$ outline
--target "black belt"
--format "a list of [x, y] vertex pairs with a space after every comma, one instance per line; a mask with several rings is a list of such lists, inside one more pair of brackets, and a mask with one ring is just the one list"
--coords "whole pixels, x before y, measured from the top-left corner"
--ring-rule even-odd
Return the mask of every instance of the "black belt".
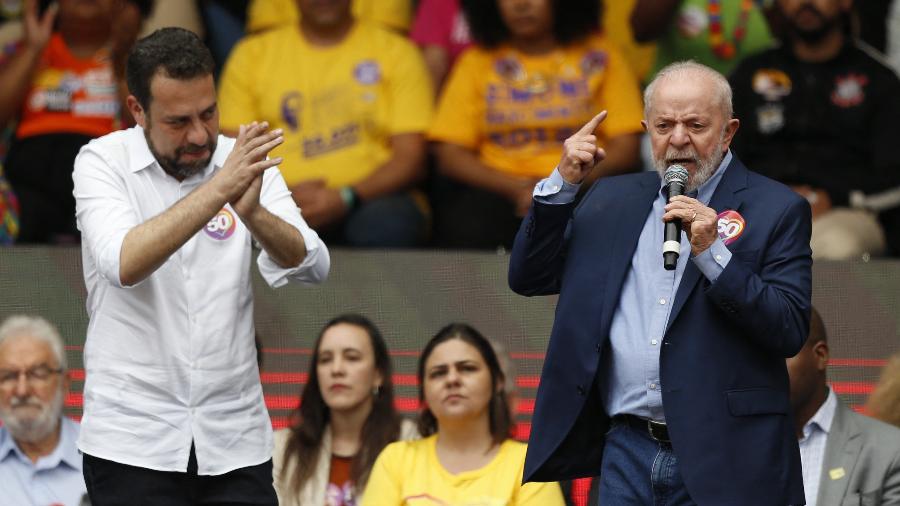
[[621, 423], [641, 432], [647, 433], [651, 438], [659, 442], [671, 444], [666, 424], [642, 418], [634, 415], [624, 414], [613, 416], [613, 423]]

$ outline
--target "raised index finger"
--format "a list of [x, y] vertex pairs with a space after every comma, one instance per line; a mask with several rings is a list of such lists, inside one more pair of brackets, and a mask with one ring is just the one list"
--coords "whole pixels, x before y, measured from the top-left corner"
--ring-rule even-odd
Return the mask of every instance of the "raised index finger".
[[578, 134], [585, 135], [592, 134], [599, 124], [604, 120], [607, 115], [607, 111], [604, 110], [595, 116], [578, 131]]

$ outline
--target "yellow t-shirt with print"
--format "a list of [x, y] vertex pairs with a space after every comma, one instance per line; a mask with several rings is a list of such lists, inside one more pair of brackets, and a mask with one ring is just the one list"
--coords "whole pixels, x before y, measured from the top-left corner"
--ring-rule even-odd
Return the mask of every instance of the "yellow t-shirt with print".
[[[357, 19], [378, 23], [386, 27], [403, 32], [408, 31], [412, 18], [412, 6], [410, 0], [352, 0], [352, 12]], [[296, 0], [251, 0], [247, 10], [247, 19], [246, 28], [248, 33], [289, 25], [295, 26], [300, 20], [299, 10], [296, 4]]]
[[429, 130], [429, 139], [458, 145], [475, 150], [484, 164], [504, 173], [531, 178], [545, 178], [558, 162], [563, 142], [601, 110], [608, 110], [608, 118], [598, 127], [598, 140], [601, 146], [611, 137], [641, 132], [642, 106], [637, 80], [615, 46], [601, 36], [593, 36], [584, 41], [543, 55], [527, 55], [508, 47], [488, 50], [476, 47], [469, 48], [456, 63], [439, 101], [438, 110]]
[[527, 444], [511, 440], [504, 441], [494, 458], [483, 468], [451, 475], [439, 462], [436, 451], [437, 435], [420, 440], [395, 442], [386, 447], [375, 462], [359, 506], [561, 506], [565, 503], [558, 483], [534, 483], [521, 485]]
[[284, 128], [284, 143], [269, 154], [285, 158], [279, 168], [289, 186], [305, 180], [324, 178], [330, 188], [351, 185], [361, 180], [391, 158], [390, 136], [407, 133], [425, 133], [433, 112], [430, 79], [420, 54], [410, 42], [386, 29], [358, 21], [345, 40], [338, 45], [326, 47], [311, 46], [294, 25], [246, 38], [235, 47], [226, 65], [219, 87], [220, 126], [224, 130], [237, 131], [240, 125], [254, 121], [268, 121], [271, 128]]

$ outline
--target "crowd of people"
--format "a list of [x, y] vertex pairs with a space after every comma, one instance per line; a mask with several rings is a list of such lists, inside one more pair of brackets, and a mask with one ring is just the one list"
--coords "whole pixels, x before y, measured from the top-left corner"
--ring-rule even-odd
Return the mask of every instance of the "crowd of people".
[[[214, 54], [222, 132], [234, 138], [240, 124], [261, 120], [284, 131], [284, 144], [272, 152], [283, 159], [279, 168], [306, 220], [330, 245], [356, 247], [510, 248], [537, 181], [545, 176], [564, 140], [601, 109], [610, 112], [596, 132], [607, 156], [589, 180], [651, 168], [648, 142], [641, 126], [640, 89], [662, 66], [690, 58], [729, 76], [735, 91], [735, 115], [745, 126], [733, 141], [733, 152], [756, 171], [789, 185], [813, 204], [813, 256], [824, 259], [856, 259], [900, 254], [900, 161], [892, 154], [890, 139], [899, 133], [891, 120], [900, 109], [900, 82], [889, 62], [897, 56], [899, 2], [868, 3], [847, 1], [653, 0], [552, 2], [548, 0], [414, 0], [368, 1], [254, 0], [250, 2], [209, 1], [182, 3], [207, 25], [195, 24]], [[7, 142], [0, 142], [0, 242], [71, 244], [81, 240], [74, 218], [71, 173], [74, 156], [89, 140], [135, 123], [125, 103], [124, 58], [139, 33], [155, 26], [166, 1], [100, 0], [88, 2], [23, 0], [6, 12], [7, 24], [20, 23], [22, 38], [8, 40], [0, 59], [0, 125], [7, 130]]]
[[[447, 504], [466, 504], [466, 500], [492, 498], [507, 504], [545, 506], [573, 504], [556, 483], [533, 483], [521, 487], [526, 445], [511, 439], [513, 382], [504, 366], [504, 352], [476, 329], [462, 322], [445, 326], [427, 342], [418, 360], [417, 377], [423, 410], [415, 420], [402, 417], [395, 409], [389, 348], [379, 329], [365, 316], [345, 313], [326, 322], [314, 344], [302, 398], [289, 427], [275, 431], [271, 470], [278, 503], [284, 506], [314, 504], [333, 506], [403, 504], [402, 497], [433, 497]], [[63, 338], [51, 323], [39, 316], [14, 316], [0, 322], [0, 483], [4, 483], [4, 500], [12, 504], [57, 504], [81, 506], [89, 504], [83, 471], [83, 456], [78, 449], [79, 425], [63, 414], [71, 380]], [[809, 337], [801, 352], [786, 361], [790, 375], [791, 403], [803, 464], [807, 503], [824, 505], [856, 503], [896, 504], [900, 499], [900, 426], [896, 408], [900, 400], [896, 369], [900, 354], [892, 358], [870, 398], [864, 417], [843, 404], [827, 384], [828, 336], [821, 316], [813, 309]], [[160, 496], [150, 495], [148, 504], [160, 503]]]
[[[596, 0], [422, 0], [415, 15], [407, 2], [331, 0], [252, 1], [243, 24], [207, 24], [206, 42], [189, 29], [169, 27], [138, 36], [154, 5], [132, 0], [21, 2], [22, 36], [0, 61], [0, 122], [12, 131], [0, 199], [4, 238], [27, 244], [81, 244], [89, 321], [85, 343], [84, 411], [80, 427], [61, 415], [69, 380], [63, 340], [41, 317], [13, 316], [0, 325], [0, 481], [16, 503], [402, 505], [418, 500], [441, 504], [564, 505], [561, 481], [599, 474], [599, 504], [795, 504], [900, 503], [900, 447], [900, 429], [850, 412], [827, 386], [828, 343], [824, 324], [811, 304], [813, 259], [858, 259], [900, 252], [900, 159], [892, 155], [893, 116], [900, 112], [900, 80], [881, 54], [856, 39], [853, 0], [637, 0], [611, 10]], [[351, 313], [326, 322], [313, 347], [303, 398], [288, 429], [273, 433], [260, 384], [250, 270], [253, 259], [268, 286], [324, 283], [331, 267], [330, 246], [415, 247], [427, 245], [452, 248], [510, 248], [509, 286], [520, 295], [560, 295], [528, 444], [512, 440], [511, 373], [496, 345], [470, 325], [455, 322], [437, 331], [419, 355], [416, 377], [422, 409], [413, 423], [395, 410], [389, 347], [371, 320]], [[895, 419], [898, 394], [890, 368], [871, 402], [871, 415]], [[199, 3], [206, 20], [235, 17], [224, 1]], [[655, 40], [655, 57], [634, 43]], [[673, 262], [660, 263], [660, 243]]]

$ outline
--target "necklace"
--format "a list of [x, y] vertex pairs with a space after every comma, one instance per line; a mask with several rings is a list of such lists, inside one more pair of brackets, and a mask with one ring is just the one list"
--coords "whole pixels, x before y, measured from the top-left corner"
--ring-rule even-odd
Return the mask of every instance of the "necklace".
[[754, 0], [741, 0], [741, 8], [737, 22], [734, 28], [732, 36], [733, 42], [726, 40], [723, 34], [721, 0], [708, 0], [707, 5], [707, 9], [709, 17], [709, 43], [714, 54], [719, 58], [724, 60], [728, 60], [734, 57], [738, 46], [746, 35], [746, 29], [751, 9], [753, 8]]

